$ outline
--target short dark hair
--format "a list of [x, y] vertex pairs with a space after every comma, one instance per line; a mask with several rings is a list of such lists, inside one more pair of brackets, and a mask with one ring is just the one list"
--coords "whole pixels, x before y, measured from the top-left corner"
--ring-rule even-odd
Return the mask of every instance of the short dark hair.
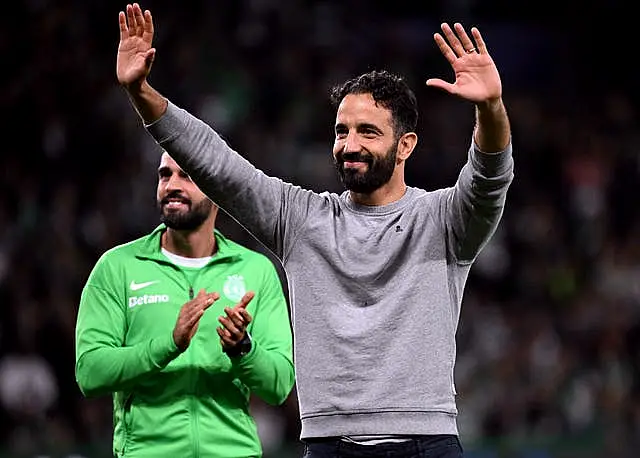
[[418, 118], [418, 110], [416, 96], [402, 77], [391, 73], [385, 70], [368, 72], [335, 86], [331, 89], [330, 96], [331, 101], [336, 108], [347, 94], [371, 94], [377, 104], [391, 111], [392, 121], [396, 139], [406, 133], [415, 131]]

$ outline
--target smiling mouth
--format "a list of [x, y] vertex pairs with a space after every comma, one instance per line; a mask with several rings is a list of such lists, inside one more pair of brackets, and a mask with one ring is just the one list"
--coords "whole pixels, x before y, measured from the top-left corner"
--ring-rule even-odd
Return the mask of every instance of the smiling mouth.
[[189, 206], [189, 202], [184, 200], [168, 200], [164, 202], [163, 203], [163, 207], [170, 210], [173, 209], [180, 209], [184, 207], [188, 208]]
[[346, 168], [361, 168], [367, 165], [367, 162], [361, 161], [344, 161], [343, 163], [343, 167]]

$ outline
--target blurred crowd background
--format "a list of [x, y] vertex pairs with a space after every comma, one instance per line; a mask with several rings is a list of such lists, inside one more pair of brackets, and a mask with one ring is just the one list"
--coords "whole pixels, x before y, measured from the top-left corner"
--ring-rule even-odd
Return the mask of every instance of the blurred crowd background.
[[[479, 26], [502, 75], [505, 101], [512, 119], [516, 169], [502, 225], [472, 270], [463, 304], [456, 377], [462, 438], [470, 458], [527, 457], [531, 458], [634, 457], [640, 442], [640, 207], [640, 106], [634, 80], [637, 43], [625, 23], [629, 13], [622, 1], [586, 3], [461, 0], [428, 2], [252, 0], [141, 3], [155, 14], [157, 58], [150, 82], [163, 93], [216, 127], [232, 146], [266, 172], [311, 189], [342, 191], [331, 162], [334, 114], [327, 91], [334, 84], [366, 70], [384, 68], [406, 75], [420, 102], [419, 143], [408, 164], [408, 184], [427, 189], [452, 185], [464, 161], [473, 125], [473, 106], [423, 85], [428, 77], [452, 78], [450, 69], [431, 38], [443, 20]], [[83, 399], [74, 380], [74, 326], [79, 294], [92, 266], [103, 251], [147, 232], [158, 223], [155, 196], [158, 149], [145, 132], [114, 75], [118, 37], [117, 14], [125, 3], [29, 0], [4, 4], [0, 20], [2, 139], [0, 221], [0, 457], [108, 457], [111, 449], [111, 398]], [[296, 393], [278, 409], [255, 402], [254, 409], [267, 457], [279, 458], [300, 456]], [[230, 236], [253, 249], [264, 249], [232, 221], [223, 216], [219, 226]]]

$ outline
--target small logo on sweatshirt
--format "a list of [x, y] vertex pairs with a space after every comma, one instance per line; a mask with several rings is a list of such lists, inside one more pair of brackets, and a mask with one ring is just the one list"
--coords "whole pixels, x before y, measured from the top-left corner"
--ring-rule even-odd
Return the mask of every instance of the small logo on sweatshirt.
[[158, 283], [158, 281], [149, 281], [141, 283], [136, 283], [136, 282], [132, 280], [129, 286], [132, 291], [136, 291], [147, 287], [152, 285], [156, 283]]
[[246, 292], [246, 288], [245, 283], [243, 276], [237, 274], [228, 276], [223, 286], [223, 292], [225, 296], [229, 299], [234, 302], [238, 302], [243, 297]]

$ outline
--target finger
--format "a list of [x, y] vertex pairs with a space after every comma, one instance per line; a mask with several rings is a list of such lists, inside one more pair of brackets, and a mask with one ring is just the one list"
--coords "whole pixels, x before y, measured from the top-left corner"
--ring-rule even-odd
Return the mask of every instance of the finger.
[[230, 333], [226, 330], [221, 328], [217, 328], [217, 331], [220, 338], [220, 342], [223, 348], [228, 348], [233, 347], [237, 345], [238, 341], [234, 340]]
[[189, 333], [189, 340], [192, 340], [199, 327], [199, 322], [196, 322], [191, 329], [191, 330]]
[[233, 335], [240, 337], [244, 336], [245, 331], [243, 327], [238, 325], [228, 318], [221, 315], [218, 320], [224, 327], [228, 331]]
[[213, 297], [208, 296], [204, 289], [201, 289], [195, 297], [183, 305], [183, 309], [182, 313], [186, 315], [190, 315], [201, 309], [203, 310], [212, 304], [214, 301]]
[[460, 41], [451, 28], [447, 23], [442, 23], [441, 28], [450, 46], [458, 57], [464, 55], [465, 51]]
[[204, 314], [204, 311], [208, 309], [215, 301], [212, 297], [207, 296], [203, 298], [202, 298], [194, 304], [193, 310], [201, 310]]
[[224, 312], [230, 317], [235, 320], [243, 321], [242, 315], [240, 313], [241, 310], [246, 310], [245, 308], [238, 305], [237, 305], [232, 308], [230, 307], [226, 307], [224, 308]]
[[244, 308], [240, 308], [239, 310], [238, 308], [238, 313], [242, 316], [243, 322], [244, 320], [245, 325], [247, 325], [252, 322], [252, 317], [250, 313], [245, 309]]
[[[232, 321], [236, 328], [240, 329], [244, 329], [244, 321], [242, 317], [235, 308], [233, 309], [227, 307], [226, 306], [224, 310], [230, 320]], [[239, 309], [237, 310], [241, 310], [243, 309]]]
[[250, 291], [246, 293], [236, 305], [235, 308], [245, 308], [254, 297], [255, 293], [251, 291]]
[[196, 309], [201, 309], [203, 312], [209, 308], [219, 297], [216, 292], [212, 294], [207, 294], [198, 301], [195, 306]]
[[198, 313], [202, 311], [202, 307], [195, 307], [192, 301], [185, 303], [180, 311], [179, 318], [178, 318], [181, 323], [187, 323]]
[[247, 328], [248, 324], [250, 324], [252, 320], [252, 316], [245, 308], [241, 307], [235, 307], [229, 310], [225, 309], [225, 311], [236, 324], [238, 326], [242, 326], [243, 330]]
[[427, 80], [426, 84], [429, 86], [438, 88], [450, 93], [454, 93], [454, 85], [445, 81], [441, 79], [436, 78], [432, 78]]
[[219, 295], [219, 294], [215, 292], [213, 293], [204, 293], [201, 297], [197, 297], [197, 301], [202, 304], [205, 305], [209, 305], [213, 303], [218, 300], [220, 296]]
[[440, 33], [434, 33], [434, 39], [440, 50], [443, 55], [450, 64], [453, 65], [457, 57], [456, 55], [444, 39]]
[[467, 34], [463, 26], [459, 23], [455, 23], [454, 26], [455, 31], [462, 45], [463, 49], [465, 53], [469, 53], [474, 52], [476, 48], [475, 46]]
[[475, 27], [471, 28], [471, 32], [473, 36], [476, 43], [476, 46], [480, 54], [488, 54], [488, 51], [485, 43], [481, 35], [479, 30]]
[[221, 339], [222, 342], [226, 345], [232, 345], [235, 343], [233, 342], [231, 333], [227, 330], [223, 328], [217, 327], [216, 330]]
[[119, 19], [120, 39], [121, 41], [128, 37], [128, 29], [126, 17], [125, 13], [121, 10], [119, 13]]
[[152, 48], [148, 50], [146, 55], [145, 58], [145, 64], [148, 66], [146, 67], [150, 67], [153, 62], [155, 58], [155, 54], [156, 52], [155, 48]]
[[233, 334], [237, 334], [241, 331], [240, 330], [241, 327], [237, 325], [230, 319], [228, 317], [220, 316], [218, 319], [219, 323], [223, 325], [223, 327], [231, 333]]
[[201, 305], [205, 303], [209, 297], [209, 296], [205, 289], [200, 289], [196, 295], [188, 302], [191, 306], [195, 307]]
[[221, 347], [222, 345], [223, 350], [234, 347], [236, 345], [235, 342], [231, 341], [228, 339], [221, 338], [220, 341]]
[[149, 10], [145, 10], [144, 15], [144, 31], [145, 33], [153, 35], [154, 31], [154, 28], [152, 16], [150, 11]]
[[133, 6], [129, 4], [128, 4], [126, 8], [128, 26], [129, 36], [134, 36], [136, 32], [135, 31], [135, 24], [136, 24], [134, 15]]
[[142, 11], [138, 3], [134, 3], [133, 6], [133, 10], [135, 19], [136, 31], [136, 35], [141, 36], [143, 36], [142, 35], [144, 31], [144, 19]]
[[214, 297], [204, 296], [206, 297], [197, 298], [184, 304], [183, 308], [180, 313], [180, 319], [185, 323], [190, 323], [194, 316], [196, 316], [200, 314], [204, 314], [205, 310], [209, 308], [215, 301]]
[[203, 306], [205, 310], [215, 303], [220, 297], [219, 293], [215, 292], [213, 293], [208, 293], [205, 299]]
[[186, 320], [184, 324], [185, 330], [192, 330], [193, 327], [198, 323], [202, 316], [203, 316], [204, 312], [203, 310], [199, 310], [191, 316]]

